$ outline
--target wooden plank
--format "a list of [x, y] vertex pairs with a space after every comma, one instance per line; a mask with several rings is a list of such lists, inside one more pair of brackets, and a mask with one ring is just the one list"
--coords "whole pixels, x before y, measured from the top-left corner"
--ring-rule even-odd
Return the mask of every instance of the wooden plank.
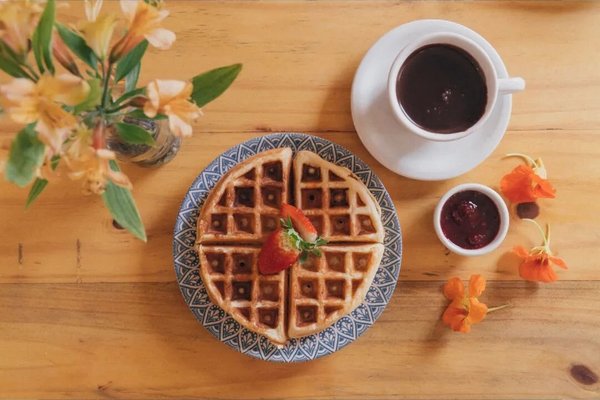
[[[353, 131], [349, 97], [353, 75], [363, 55], [380, 36], [396, 26], [416, 19], [437, 18], [452, 20], [472, 28], [490, 41], [502, 56], [510, 72], [527, 79], [527, 90], [516, 97], [510, 130], [550, 129], [592, 129], [600, 127], [600, 105], [597, 94], [600, 90], [596, 67], [600, 59], [600, 41], [589, 39], [600, 36], [600, 3], [592, 1], [410, 1], [355, 1], [351, 2], [323, 1], [307, 3], [303, 1], [268, 2], [229, 1], [221, 2], [179, 0], [167, 4], [173, 15], [165, 23], [178, 35], [174, 47], [165, 53], [151, 49], [143, 65], [141, 83], [156, 78], [187, 79], [201, 71], [238, 62], [244, 63], [245, 67], [234, 87], [217, 102], [206, 107], [207, 112], [196, 132], [275, 130], [313, 131], [318, 130]], [[59, 10], [73, 23], [82, 18], [82, 2], [70, 2], [70, 7]], [[118, 10], [117, 2], [111, 1], [104, 8]]]
[[[134, 191], [149, 234], [148, 244], [141, 243], [123, 231], [116, 230], [100, 199], [80, 195], [78, 185], [65, 180], [53, 183], [30, 210], [22, 209], [27, 193], [3, 182], [0, 216], [4, 228], [0, 234], [0, 282], [66, 282], [173, 281], [171, 243], [175, 218], [182, 199], [193, 179], [211, 160], [227, 148], [255, 136], [247, 133], [208, 134], [201, 133], [186, 141], [179, 156], [170, 164], [156, 170], [127, 167], [135, 186]], [[513, 218], [512, 227], [503, 246], [487, 257], [465, 258], [449, 254], [435, 236], [432, 226], [433, 209], [442, 194], [457, 183], [478, 182], [493, 186], [497, 185], [501, 176], [517, 164], [518, 160], [501, 160], [502, 155], [513, 151], [525, 151], [544, 158], [551, 178], [558, 190], [558, 199], [541, 202], [542, 211], [539, 221], [551, 223], [553, 228], [553, 247], [571, 266], [570, 270], [559, 274], [565, 279], [576, 280], [595, 279], [600, 266], [600, 249], [597, 245], [599, 239], [600, 205], [596, 200], [600, 195], [600, 169], [596, 159], [600, 138], [594, 131], [554, 132], [510, 132], [495, 152], [485, 163], [464, 176], [443, 182], [427, 183], [403, 178], [387, 170], [370, 156], [355, 135], [346, 133], [326, 133], [318, 135], [347, 147], [373, 167], [389, 190], [397, 208], [404, 234], [404, 259], [401, 274], [403, 280], [439, 279], [458, 273], [465, 276], [474, 271], [484, 272], [490, 279], [516, 279], [517, 260], [506, 254], [515, 244], [537, 245], [538, 237], [534, 228]]]
[[446, 303], [440, 292], [441, 282], [401, 282], [390, 305], [376, 324], [355, 343], [335, 354], [314, 362], [292, 365], [272, 364], [251, 359], [227, 348], [216, 340], [198, 324], [181, 300], [176, 284], [0, 284], [0, 398], [102, 398], [125, 399], [155, 398], [274, 399], [278, 398], [411, 399], [461, 398], [472, 399], [541, 398], [599, 398], [600, 384], [585, 385], [578, 383], [569, 372], [573, 365], [582, 365], [600, 374], [600, 313], [600, 282], [565, 282], [540, 286], [519, 282], [491, 283], [481, 299], [491, 305], [510, 303], [511, 307], [490, 315], [468, 335], [450, 332], [438, 321]]

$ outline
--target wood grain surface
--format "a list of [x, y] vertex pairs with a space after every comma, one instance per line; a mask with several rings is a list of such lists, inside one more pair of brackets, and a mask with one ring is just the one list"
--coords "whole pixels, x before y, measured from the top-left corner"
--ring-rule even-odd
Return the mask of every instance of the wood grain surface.
[[[170, 1], [168, 25], [179, 39], [168, 53], [151, 50], [143, 65], [142, 82], [155, 78], [184, 79], [216, 66], [242, 62], [245, 68], [230, 91], [204, 109], [205, 114], [173, 163], [153, 171], [127, 166], [150, 240], [145, 245], [115, 227], [100, 198], [81, 196], [79, 186], [59, 177], [29, 211], [23, 207], [27, 192], [0, 181], [0, 398], [81, 399], [104, 398], [330, 399], [433, 398], [503, 399], [600, 398], [600, 150], [600, 23], [600, 2], [554, 1], [293, 1], [248, 2]], [[404, 256], [399, 285], [388, 308], [374, 327], [348, 348], [315, 362], [293, 365], [276, 365], [247, 358], [219, 343], [195, 321], [179, 294], [172, 267], [171, 246], [173, 226], [181, 200], [195, 176], [222, 151], [249, 138], [276, 131], [309, 132], [345, 146], [367, 162], [381, 178], [395, 201], [404, 234]], [[512, 120], [502, 144], [483, 164], [462, 177], [442, 182], [419, 182], [395, 175], [379, 164], [361, 144], [353, 128], [350, 111], [350, 91], [353, 74], [364, 54], [376, 39], [398, 24], [421, 18], [441, 18], [459, 22], [481, 33], [495, 46], [512, 74], [526, 78], [527, 91], [514, 96]], [[457, 183], [478, 182], [493, 186], [518, 162], [501, 158], [513, 150], [543, 157], [559, 197], [543, 203], [539, 221], [552, 224], [554, 250], [568, 261], [569, 271], [559, 271], [560, 281], [547, 286], [519, 281], [516, 259], [507, 252], [516, 244], [533, 245], [539, 240], [534, 228], [514, 218], [505, 244], [489, 256], [468, 259], [449, 254], [435, 236], [430, 219], [439, 196]], [[491, 281], [482, 299], [490, 306], [510, 303], [510, 307], [490, 315], [468, 335], [456, 334], [441, 326], [440, 316], [446, 303], [439, 288], [450, 275], [466, 278], [477, 271]], [[73, 23], [82, 13], [82, 2], [71, 1], [60, 13]], [[0, 119], [0, 144], [11, 138], [18, 126], [5, 119]], [[118, 9], [118, 3], [108, 2], [106, 9]]]

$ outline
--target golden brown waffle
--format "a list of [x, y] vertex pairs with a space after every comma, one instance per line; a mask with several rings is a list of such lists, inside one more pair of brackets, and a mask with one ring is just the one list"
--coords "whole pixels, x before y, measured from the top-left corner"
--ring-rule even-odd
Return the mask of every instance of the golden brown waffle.
[[318, 233], [331, 243], [338, 242], [355, 242], [372, 243], [383, 242], [384, 233], [379, 206], [368, 189], [352, 172], [345, 168], [326, 161], [316, 154], [308, 151], [299, 151], [294, 160], [294, 175], [296, 207], [300, 208], [317, 229]]
[[202, 209], [198, 222], [198, 233], [197, 237], [199, 243], [216, 243], [229, 242], [234, 243], [257, 242], [276, 229], [279, 225], [279, 212], [281, 204], [288, 201], [288, 189], [292, 152], [290, 148], [281, 148], [263, 152], [248, 159], [235, 166], [222, 178], [209, 195]]
[[287, 339], [284, 327], [286, 319], [285, 311], [286, 277], [285, 271], [274, 275], [263, 275], [259, 273], [257, 265], [258, 248], [229, 246], [229, 247], [202, 245], [199, 247], [200, 265], [200, 273], [211, 301], [219, 306], [241, 324], [252, 331], [264, 335], [273, 342], [279, 344], [284, 344]]
[[312, 256], [303, 264], [297, 263], [290, 269], [275, 275], [263, 275], [258, 272], [257, 257], [265, 237], [278, 227], [281, 204], [288, 201], [292, 155], [291, 149], [286, 148], [266, 151], [241, 162], [221, 178], [206, 200], [199, 216], [197, 233], [201, 276], [211, 300], [246, 328], [263, 335], [276, 344], [284, 344], [288, 339], [317, 333], [353, 310], [362, 302], [370, 286], [383, 254], [383, 229], [378, 205], [365, 185], [347, 169], [327, 162], [314, 153], [303, 151], [298, 153], [294, 162], [296, 206], [302, 209], [321, 235], [330, 241], [320, 258]]
[[310, 256], [303, 264], [298, 262], [292, 266], [290, 274], [289, 289], [289, 316], [288, 337], [293, 338], [300, 337], [316, 333], [328, 327], [342, 317], [355, 309], [363, 300], [371, 284], [382, 258], [384, 248], [382, 244], [368, 244], [364, 245], [332, 246], [322, 246], [323, 257]]

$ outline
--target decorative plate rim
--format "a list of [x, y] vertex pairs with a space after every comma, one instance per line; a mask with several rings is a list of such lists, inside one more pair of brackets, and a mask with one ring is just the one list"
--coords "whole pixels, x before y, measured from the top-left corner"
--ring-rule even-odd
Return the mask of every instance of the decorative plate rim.
[[[338, 351], [354, 341], [372, 325], [382, 313], [394, 293], [400, 272], [402, 255], [402, 235], [399, 221], [393, 201], [379, 178], [366, 163], [342, 146], [320, 137], [294, 132], [281, 132], [253, 138], [232, 147], [218, 156], [196, 177], [186, 193], [179, 209], [174, 228], [173, 243], [173, 254], [174, 268], [180, 291], [189, 309], [203, 326], [220, 341], [242, 353], [258, 359], [277, 362], [297, 362], [313, 360]], [[266, 338], [240, 326], [232, 317], [210, 301], [198, 272], [198, 258], [194, 247], [196, 239], [196, 222], [199, 210], [208, 194], [224, 173], [241, 161], [259, 152], [278, 147], [291, 147], [295, 154], [299, 149], [314, 151], [327, 160], [346, 167], [356, 174], [367, 186], [382, 209], [382, 220], [385, 232], [384, 255], [372, 284], [363, 302], [353, 311], [319, 333], [298, 339], [292, 339], [281, 348], [270, 343]]]

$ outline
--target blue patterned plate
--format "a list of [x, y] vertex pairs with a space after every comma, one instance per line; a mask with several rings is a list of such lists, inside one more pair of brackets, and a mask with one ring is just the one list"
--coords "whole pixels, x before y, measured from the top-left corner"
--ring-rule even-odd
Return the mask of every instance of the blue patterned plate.
[[[332, 353], [344, 347], [356, 339], [372, 325], [382, 312], [393, 294], [400, 270], [402, 249], [401, 230], [393, 202], [380, 180], [363, 161], [344, 148], [325, 139], [297, 133], [285, 133], [269, 135], [249, 140], [226, 151], [208, 165], [193, 182], [182, 203], [175, 225], [173, 245], [174, 267], [181, 292], [191, 311], [204, 327], [218, 339], [233, 348], [252, 357], [275, 362], [294, 362], [312, 360]], [[301, 150], [313, 151], [326, 160], [350, 169], [365, 183], [377, 200], [382, 210], [382, 220], [385, 231], [385, 252], [380, 266], [363, 303], [351, 313], [320, 333], [299, 339], [292, 339], [282, 348], [276, 347], [265, 338], [242, 327], [219, 307], [211, 302], [199, 274], [198, 259], [194, 246], [196, 238], [196, 222], [199, 210], [210, 191], [227, 171], [241, 161], [262, 151], [288, 146], [295, 152]]]

